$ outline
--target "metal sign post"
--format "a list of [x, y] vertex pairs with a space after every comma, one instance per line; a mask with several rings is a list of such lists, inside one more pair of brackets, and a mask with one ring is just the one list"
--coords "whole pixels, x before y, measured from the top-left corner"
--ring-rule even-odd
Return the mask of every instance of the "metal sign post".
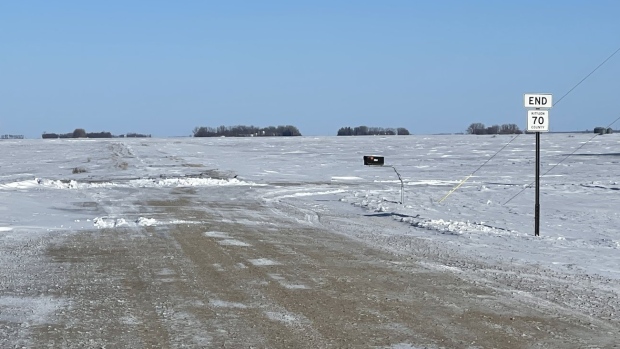
[[552, 107], [552, 94], [524, 94], [524, 106], [528, 109], [527, 118], [527, 132], [536, 132], [536, 140], [535, 183], [535, 221], [534, 225], [535, 231], [535, 236], [539, 236], [540, 218], [540, 204], [539, 200], [540, 178], [540, 132], [549, 132], [549, 114], [548, 109]]
[[536, 179], [535, 196], [535, 236], [539, 236], [540, 209], [539, 196], [540, 190], [539, 192], [540, 186], [540, 132], [536, 132], [536, 161], [535, 167], [536, 165], [535, 174]]

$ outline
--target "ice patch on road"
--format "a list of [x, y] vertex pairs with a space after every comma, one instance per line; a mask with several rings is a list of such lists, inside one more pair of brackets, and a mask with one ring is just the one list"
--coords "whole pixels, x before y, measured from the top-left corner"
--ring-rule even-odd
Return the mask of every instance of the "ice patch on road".
[[219, 244], [225, 246], [234, 246], [247, 247], [252, 246], [252, 245], [239, 240], [233, 239], [226, 239], [218, 241]]
[[247, 269], [247, 266], [242, 263], [237, 263], [236, 266], [239, 269]]
[[388, 347], [384, 347], [384, 349], [431, 349], [431, 347], [427, 346], [422, 347], [414, 346], [404, 343], [400, 343]]
[[286, 281], [285, 277], [284, 277], [279, 274], [273, 274], [269, 273], [268, 276], [273, 279], [277, 281], [281, 286], [287, 289], [293, 289], [291, 290], [298, 289], [308, 289], [310, 288], [305, 285], [301, 284], [295, 284], [287, 282]]
[[305, 289], [309, 289], [309, 287], [305, 285], [301, 284], [292, 284], [284, 282], [280, 282], [280, 285], [285, 288], [287, 289], [296, 290]]
[[354, 176], [332, 176], [331, 179], [333, 181], [356, 181], [363, 180], [363, 178]]
[[0, 297], [0, 322], [11, 322], [32, 325], [39, 325], [48, 323], [49, 316], [59, 309], [64, 306], [65, 302], [63, 300], [50, 297], [15, 297], [10, 296], [6, 297]]
[[13, 230], [12, 228], [8, 227], [0, 227], [0, 232], [8, 232]]
[[223, 272], [227, 271], [222, 267], [222, 265], [218, 263], [214, 263], [213, 265], [212, 263], [213, 268], [217, 271], [219, 272]]
[[140, 325], [141, 323], [142, 322], [132, 315], [127, 315], [120, 318], [121, 323], [122, 323], [125, 325], [131, 326]]
[[318, 196], [325, 195], [338, 194], [346, 191], [342, 189], [332, 190], [316, 190], [318, 191], [310, 190], [306, 190], [300, 191], [297, 189], [292, 190], [286, 189], [284, 190], [274, 191], [264, 196], [265, 201], [275, 201], [288, 198], [296, 198], [312, 196]]
[[281, 263], [265, 258], [260, 258], [258, 259], [250, 259], [248, 260], [252, 265], [257, 266], [266, 266], [281, 265]]
[[217, 238], [229, 239], [231, 238], [227, 233], [216, 231], [210, 231], [208, 232], [203, 232], [204, 236], [208, 237]]
[[271, 320], [278, 321], [286, 324], [289, 325], [299, 324], [300, 323], [300, 319], [298, 317], [291, 313], [277, 312], [272, 312], [268, 311], [264, 314]]
[[220, 308], [232, 308], [245, 309], [248, 307], [242, 303], [225, 301], [217, 299], [213, 299], [215, 300], [210, 300], [209, 304], [215, 307]]

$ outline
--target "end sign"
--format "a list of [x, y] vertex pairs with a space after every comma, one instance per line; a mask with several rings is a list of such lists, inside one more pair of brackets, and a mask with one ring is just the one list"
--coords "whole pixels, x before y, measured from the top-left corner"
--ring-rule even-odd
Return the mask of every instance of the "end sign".
[[552, 99], [552, 94], [524, 94], [524, 104], [525, 108], [532, 109], [540, 108], [543, 109], [548, 109], [553, 106]]

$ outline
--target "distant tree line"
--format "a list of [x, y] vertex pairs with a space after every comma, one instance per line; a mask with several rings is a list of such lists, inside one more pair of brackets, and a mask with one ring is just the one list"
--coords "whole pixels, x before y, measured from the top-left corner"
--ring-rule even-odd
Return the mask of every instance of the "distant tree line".
[[[124, 137], [131, 138], [151, 138], [151, 134], [147, 134], [131, 133], [127, 133]], [[118, 136], [122, 138], [123, 136], [123, 135]]]
[[126, 135], [113, 136], [110, 132], [95, 132], [87, 133], [83, 128], [79, 128], [70, 133], [64, 133], [60, 134], [43, 132], [42, 137], [44, 139], [56, 139], [63, 138], [61, 139], [72, 138], [112, 138], [135, 137], [151, 137], [151, 135], [146, 135], [134, 133], [129, 133]]
[[594, 133], [602, 135], [605, 134], [611, 134], [613, 133], [613, 129], [612, 128], [600, 127], [595, 127], [593, 131], [594, 131]]
[[496, 134], [521, 134], [523, 133], [516, 124], [511, 124], [495, 125], [487, 127], [482, 123], [472, 123], [467, 129], [467, 134], [483, 135]]
[[405, 128], [387, 128], [375, 127], [359, 126], [357, 127], [343, 127], [338, 130], [337, 136], [350, 136], [373, 135], [410, 135], [409, 131]]
[[286, 137], [291, 136], [301, 136], [300, 131], [294, 126], [289, 125], [283, 126], [272, 126], [260, 128], [259, 127], [251, 126], [238, 125], [236, 126], [220, 126], [216, 128], [212, 127], [196, 127], [193, 131], [193, 137], [261, 137], [284, 136]]
[[22, 135], [18, 135], [6, 134], [1, 136], [0, 139], [24, 139], [24, 136]]

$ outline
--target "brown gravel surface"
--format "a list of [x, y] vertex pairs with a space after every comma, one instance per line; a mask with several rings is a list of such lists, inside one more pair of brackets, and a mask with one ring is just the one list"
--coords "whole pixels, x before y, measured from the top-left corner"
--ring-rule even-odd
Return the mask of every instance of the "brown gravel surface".
[[[290, 204], [244, 198], [242, 190], [235, 197], [215, 195], [209, 199], [193, 191], [176, 190], [163, 199], [134, 202], [131, 214], [180, 222], [156, 226], [111, 228], [44, 236], [15, 252], [29, 258], [21, 273], [5, 269], [14, 279], [3, 281], [3, 293], [34, 302], [41, 301], [48, 309], [45, 322], [23, 315], [0, 322], [0, 347], [61, 348], [450, 348], [613, 348], [618, 334], [611, 325], [556, 307], [540, 307], [534, 302], [523, 302], [482, 283], [470, 281], [454, 273], [428, 268], [418, 255], [398, 255], [340, 233], [339, 229], [355, 229], [353, 222], [363, 216], [329, 215], [328, 211], [314, 216], [298, 215]], [[378, 218], [365, 218], [363, 224], [385, 230]]]

